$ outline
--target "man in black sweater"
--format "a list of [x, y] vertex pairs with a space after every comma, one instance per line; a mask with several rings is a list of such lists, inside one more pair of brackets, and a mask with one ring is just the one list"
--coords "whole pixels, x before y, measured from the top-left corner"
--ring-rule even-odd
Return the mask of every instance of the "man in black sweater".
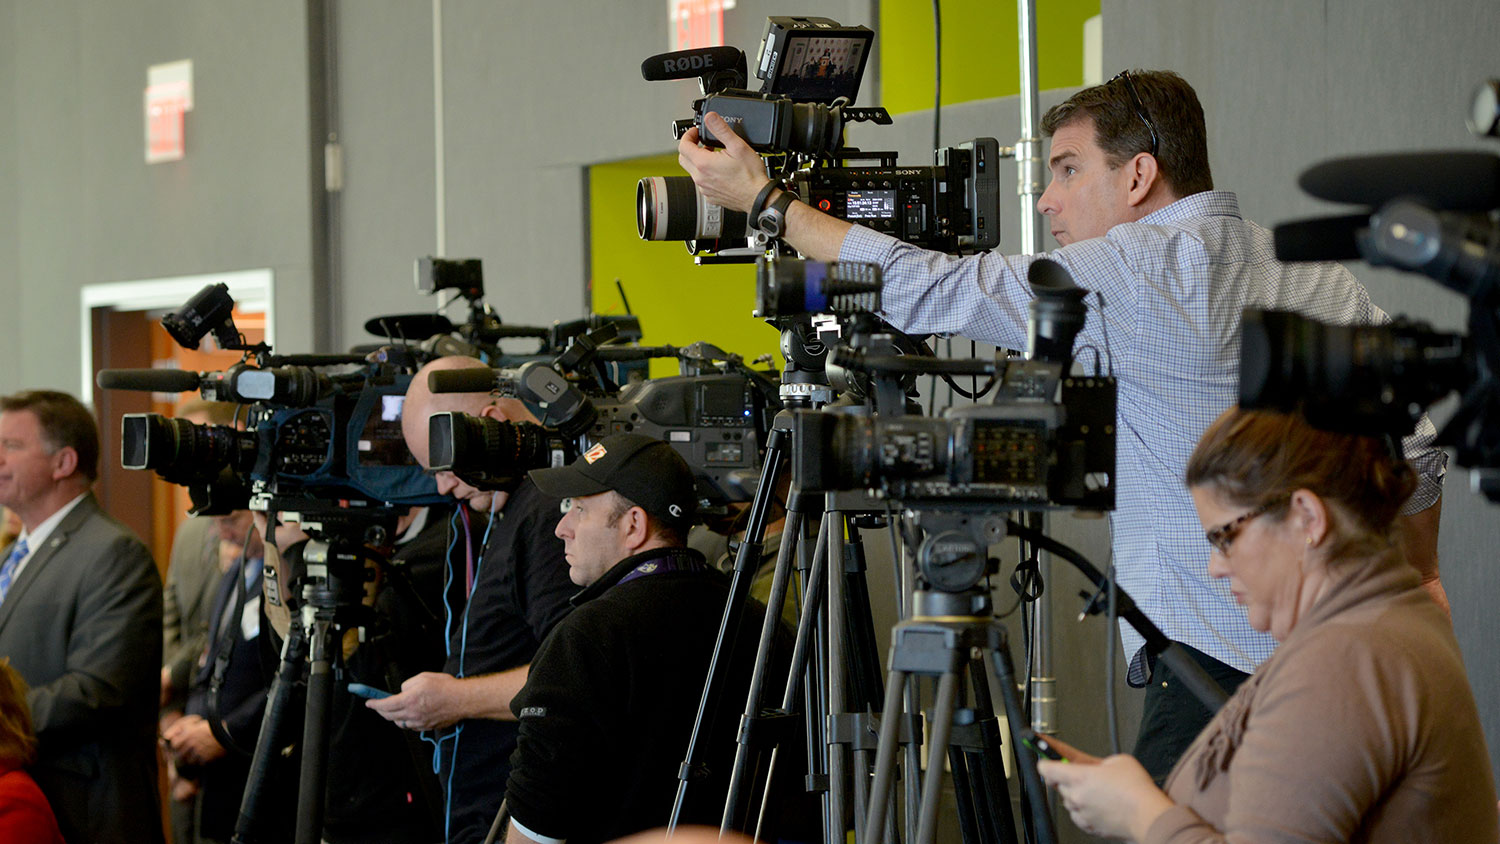
[[[560, 517], [560, 503], [523, 479], [507, 491], [481, 490], [467, 484], [449, 472], [437, 472], [438, 490], [468, 505], [458, 510], [465, 525], [489, 515], [479, 548], [466, 547], [467, 529], [457, 531], [446, 592], [448, 653], [442, 671], [423, 671], [405, 680], [393, 696], [367, 702], [367, 707], [403, 729], [421, 731], [436, 744], [436, 765], [442, 799], [446, 806], [445, 839], [449, 844], [477, 844], [486, 837], [502, 801], [507, 759], [514, 748], [517, 731], [509, 702], [526, 681], [529, 662], [547, 632], [569, 608], [568, 598], [576, 591], [568, 576], [561, 543], [553, 533]], [[431, 393], [428, 376], [434, 371], [488, 367], [478, 360], [454, 356], [431, 361], [417, 373], [407, 391], [402, 413], [403, 435], [413, 455], [424, 467], [429, 465], [428, 419], [435, 412], [455, 411], [512, 422], [537, 421], [518, 400], [481, 393]]]
[[[505, 795], [511, 817], [509, 844], [601, 842], [666, 824], [728, 593], [728, 579], [684, 543], [695, 513], [693, 472], [669, 444], [641, 435], [619, 434], [606, 437], [568, 467], [532, 471], [531, 478], [544, 495], [571, 499], [571, 507], [558, 526], [573, 583], [586, 588], [573, 599], [574, 610], [553, 628], [534, 658], [527, 683], [511, 704], [521, 726]], [[758, 635], [760, 612], [746, 612], [722, 700], [727, 710], [707, 735], [708, 777], [693, 787], [684, 823], [719, 823], [734, 747], [735, 709], [745, 699]]]

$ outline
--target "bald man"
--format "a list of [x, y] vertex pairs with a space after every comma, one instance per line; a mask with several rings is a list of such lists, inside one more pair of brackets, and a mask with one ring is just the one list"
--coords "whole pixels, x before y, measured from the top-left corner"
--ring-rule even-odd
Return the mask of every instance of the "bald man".
[[[518, 484], [504, 491], [479, 490], [446, 471], [435, 474], [440, 491], [466, 504], [471, 511], [461, 522], [490, 520], [472, 532], [459, 529], [448, 562], [449, 655], [443, 672], [422, 672], [406, 680], [398, 693], [367, 705], [400, 728], [433, 732], [437, 741], [439, 778], [448, 800], [448, 842], [482, 842], [500, 806], [518, 731], [509, 703], [525, 683], [532, 658], [548, 630], [570, 609], [569, 600], [577, 590], [571, 581], [562, 541], [554, 533], [562, 514], [560, 500], [545, 495], [523, 476], [529, 467], [517, 467]], [[428, 418], [433, 413], [453, 411], [514, 423], [537, 422], [521, 402], [480, 393], [432, 394], [427, 384], [432, 371], [486, 367], [481, 361], [463, 356], [434, 360], [418, 372], [408, 390], [402, 412], [403, 435], [412, 454], [425, 467], [429, 467]], [[484, 536], [480, 548], [465, 548], [466, 536]]]

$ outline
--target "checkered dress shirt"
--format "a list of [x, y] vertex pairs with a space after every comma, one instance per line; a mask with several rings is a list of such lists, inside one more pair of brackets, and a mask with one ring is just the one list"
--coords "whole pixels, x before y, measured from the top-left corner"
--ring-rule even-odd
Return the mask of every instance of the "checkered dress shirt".
[[[1112, 548], [1121, 586], [1166, 635], [1247, 673], [1271, 654], [1275, 640], [1250, 628], [1244, 610], [1234, 603], [1227, 583], [1207, 576], [1209, 548], [1182, 479], [1188, 457], [1205, 428], [1237, 400], [1241, 310], [1248, 308], [1292, 311], [1320, 321], [1339, 324], [1379, 324], [1389, 319], [1347, 269], [1334, 263], [1284, 263], [1276, 260], [1269, 231], [1242, 218], [1233, 193], [1212, 191], [1190, 195], [1135, 222], [1115, 226], [1107, 234], [1034, 256], [979, 255], [961, 258], [923, 250], [860, 226], [854, 227], [843, 242], [840, 260], [879, 264], [885, 279], [882, 297], [886, 319], [910, 333], [955, 333], [1007, 348], [1025, 349], [1030, 295], [1026, 277], [1030, 263], [1046, 256], [1065, 266], [1080, 286], [1103, 295], [1103, 306], [1090, 294], [1090, 315], [1076, 346], [1079, 361], [1092, 362], [1089, 346], [1112, 363], [1119, 385], [1117, 440], [1117, 510], [1111, 514]], [[1447, 456], [1430, 445], [1435, 433], [1425, 416], [1416, 434], [1404, 443], [1422, 481], [1403, 512], [1425, 510], [1439, 498]], [[1131, 684], [1143, 685], [1147, 680], [1140, 635], [1122, 624]]]

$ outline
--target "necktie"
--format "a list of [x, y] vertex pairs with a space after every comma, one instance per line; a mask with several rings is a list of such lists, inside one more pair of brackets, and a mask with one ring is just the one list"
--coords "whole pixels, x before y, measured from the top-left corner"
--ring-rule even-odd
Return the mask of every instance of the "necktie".
[[25, 539], [20, 539], [13, 547], [0, 570], [0, 600], [2, 602], [11, 585], [15, 572], [21, 561], [29, 554], [29, 549]]

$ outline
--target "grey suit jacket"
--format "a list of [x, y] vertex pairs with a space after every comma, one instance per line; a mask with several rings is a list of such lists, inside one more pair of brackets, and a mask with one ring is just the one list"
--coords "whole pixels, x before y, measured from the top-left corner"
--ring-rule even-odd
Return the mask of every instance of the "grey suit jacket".
[[187, 692], [198, 666], [198, 661], [208, 644], [209, 614], [222, 573], [219, 567], [219, 542], [213, 519], [206, 517], [190, 517], [182, 522], [174, 538], [164, 591], [163, 638], [164, 666], [171, 670], [173, 697], [166, 707], [181, 711], [185, 705]]
[[155, 730], [161, 657], [162, 584], [149, 550], [124, 527], [104, 513], [91, 493], [64, 518], [35, 553], [0, 604], [0, 656], [6, 656], [31, 687], [28, 696], [39, 741], [38, 760], [31, 772], [52, 805], [65, 839], [73, 843], [162, 842], [155, 748]]

